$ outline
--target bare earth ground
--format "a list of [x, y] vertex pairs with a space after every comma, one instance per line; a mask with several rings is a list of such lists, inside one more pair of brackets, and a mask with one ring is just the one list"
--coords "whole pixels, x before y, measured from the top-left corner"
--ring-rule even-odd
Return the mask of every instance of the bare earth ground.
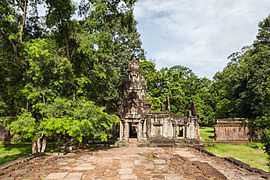
[[4, 175], [0, 177], [0, 179], [8, 180], [11, 179], [27, 179], [32, 180], [43, 179], [48, 180], [52, 179], [77, 180], [98, 180], [131, 179], [146, 180], [150, 179], [157, 180], [178, 180], [182, 179], [195, 180], [213, 179], [220, 180], [226, 179], [233, 180], [254, 180], [263, 179], [260, 175], [249, 172], [219, 158], [211, 157], [192, 148], [160, 148], [138, 147], [132, 145], [128, 147], [115, 148], [104, 150], [94, 151], [81, 151], [60, 156], [44, 156], [33, 159], [25, 163], [18, 165], [14, 171], [5, 170]]

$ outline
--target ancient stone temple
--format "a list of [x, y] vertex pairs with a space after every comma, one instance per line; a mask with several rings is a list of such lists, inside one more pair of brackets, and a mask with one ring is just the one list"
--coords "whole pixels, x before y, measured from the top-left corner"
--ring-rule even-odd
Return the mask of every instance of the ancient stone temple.
[[131, 138], [137, 138], [138, 141], [144, 141], [152, 138], [159, 137], [170, 139], [178, 139], [199, 140], [199, 127], [196, 115], [190, 111], [189, 115], [185, 117], [179, 117], [174, 114], [167, 111], [161, 112], [151, 112], [151, 105], [145, 101], [146, 93], [146, 82], [144, 78], [140, 73], [139, 68], [139, 60], [132, 60], [129, 65], [128, 70], [129, 77], [125, 93], [125, 96], [122, 104], [120, 110], [121, 117], [119, 137], [120, 141], [127, 141]]
[[222, 142], [245, 142], [249, 140], [249, 132], [248, 123], [247, 119], [241, 118], [229, 118], [225, 119], [218, 119], [214, 128], [215, 134], [215, 141]]

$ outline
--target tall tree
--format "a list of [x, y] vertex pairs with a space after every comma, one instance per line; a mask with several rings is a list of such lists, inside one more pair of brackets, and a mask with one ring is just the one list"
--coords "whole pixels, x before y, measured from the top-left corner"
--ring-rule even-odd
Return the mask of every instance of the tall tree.
[[77, 42], [79, 47], [77, 53], [77, 57], [79, 56], [74, 63], [76, 72], [82, 77], [84, 82], [88, 82], [88, 85], [84, 84], [85, 89], [84, 90], [86, 96], [96, 101], [100, 105], [105, 105], [108, 111], [116, 111], [121, 97], [120, 92], [122, 91], [123, 83], [127, 76], [127, 66], [129, 61], [133, 58], [142, 58], [144, 54], [136, 27], [136, 22], [133, 15], [133, 7], [136, 1], [125, 1], [115, 0], [111, 1], [99, 0], [93, 0], [89, 1], [83, 1], [80, 6], [89, 8], [83, 8], [82, 12], [86, 18], [81, 22], [82, 26], [82, 30], [77, 35]]
[[[46, 137], [67, 136], [81, 142], [82, 138], [94, 138], [106, 141], [112, 123], [117, 123], [117, 118], [107, 113], [117, 113], [118, 104], [121, 98], [120, 93], [127, 75], [126, 70], [130, 59], [143, 57], [143, 52], [136, 27], [136, 22], [133, 15], [133, 8], [135, 1], [123, 1], [119, 0], [111, 1], [100, 0], [82, 1], [78, 12], [84, 17], [79, 17], [75, 13], [77, 9], [73, 1], [33, 0], [23, 0], [13, 1], [5, 0], [0, 2], [0, 66], [0, 112], [2, 116], [11, 115], [16, 117], [9, 127], [15, 138], [24, 140], [30, 138], [33, 142], [33, 152], [43, 151], [42, 142], [46, 142]], [[76, 114], [81, 108], [85, 110], [90, 107], [88, 114], [82, 117]], [[44, 17], [39, 16], [38, 5], [43, 5], [45, 12]], [[61, 106], [64, 113], [60, 114], [54, 113]], [[45, 111], [50, 106], [50, 112]], [[65, 127], [71, 128], [69, 132]], [[19, 129], [20, 125], [25, 127]], [[81, 111], [79, 115], [84, 115]], [[89, 132], [85, 132], [87, 127]], [[105, 106], [105, 109], [100, 106]]]
[[223, 71], [219, 73], [217, 73], [214, 79], [214, 89], [216, 96], [216, 115], [219, 117], [245, 117], [249, 119], [252, 138], [258, 136], [263, 138], [262, 139], [265, 145], [265, 150], [270, 154], [269, 148], [270, 110], [270, 76], [269, 78], [270, 70], [270, 16], [269, 16], [259, 23], [259, 30], [256, 39], [251, 46], [243, 48], [243, 52], [235, 53], [230, 57], [231, 61]]
[[163, 110], [170, 111], [182, 116], [186, 115], [188, 110], [191, 108], [191, 104], [194, 103], [197, 108], [197, 114], [199, 117], [201, 125], [212, 125], [214, 122], [214, 111], [215, 105], [214, 96], [212, 95], [211, 88], [212, 84], [211, 81], [205, 78], [199, 78], [189, 69], [185, 67], [181, 66], [174, 66], [170, 68], [164, 68], [159, 71], [155, 69], [154, 63], [150, 61], [145, 60], [140, 62], [141, 71], [147, 81], [148, 95], [152, 105], [152, 110], [158, 111]]

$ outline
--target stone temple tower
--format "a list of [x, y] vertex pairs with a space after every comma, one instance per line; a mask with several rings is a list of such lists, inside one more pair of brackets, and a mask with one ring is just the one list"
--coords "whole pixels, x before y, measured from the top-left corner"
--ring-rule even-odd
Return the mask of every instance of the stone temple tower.
[[121, 111], [120, 135], [120, 140], [127, 140], [130, 138], [136, 138], [139, 140], [143, 140], [141, 139], [145, 138], [146, 128], [145, 116], [149, 108], [148, 107], [149, 105], [145, 103], [146, 87], [146, 82], [144, 78], [140, 73], [139, 68], [139, 60], [133, 60], [129, 63], [128, 72], [128, 76], [129, 74], [125, 95], [125, 97], [122, 104]]
[[133, 60], [129, 63], [128, 72], [128, 81], [125, 88], [124, 97], [120, 110], [121, 120], [120, 124], [119, 139], [121, 141], [127, 141], [131, 138], [137, 138], [138, 141], [152, 141], [153, 139], [160, 138], [172, 139], [176, 141], [189, 140], [199, 140], [199, 129], [198, 120], [196, 114], [195, 105], [192, 106], [192, 111], [189, 116], [179, 117], [169, 111], [164, 111], [154, 112], [150, 111], [151, 106], [146, 101], [146, 82], [144, 78], [140, 73], [139, 66], [139, 60]]

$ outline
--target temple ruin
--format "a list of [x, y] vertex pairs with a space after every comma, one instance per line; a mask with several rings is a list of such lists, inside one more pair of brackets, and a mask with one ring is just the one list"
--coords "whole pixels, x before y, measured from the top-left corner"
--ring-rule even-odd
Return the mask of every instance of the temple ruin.
[[119, 137], [120, 141], [127, 141], [131, 138], [137, 138], [138, 141], [146, 141], [152, 138], [159, 137], [168, 139], [172, 139], [199, 140], [199, 127], [197, 118], [195, 113], [190, 112], [186, 117], [179, 117], [172, 113], [168, 111], [160, 112], [152, 112], [150, 104], [146, 102], [146, 81], [140, 73], [139, 68], [139, 60], [132, 60], [129, 65], [128, 70], [129, 77], [127, 85], [123, 102], [120, 109], [120, 113], [121, 117]]
[[224, 119], [218, 119], [214, 128], [215, 136], [215, 141], [220, 142], [244, 142], [249, 141], [249, 132], [248, 123], [247, 119], [241, 118], [228, 118]]

